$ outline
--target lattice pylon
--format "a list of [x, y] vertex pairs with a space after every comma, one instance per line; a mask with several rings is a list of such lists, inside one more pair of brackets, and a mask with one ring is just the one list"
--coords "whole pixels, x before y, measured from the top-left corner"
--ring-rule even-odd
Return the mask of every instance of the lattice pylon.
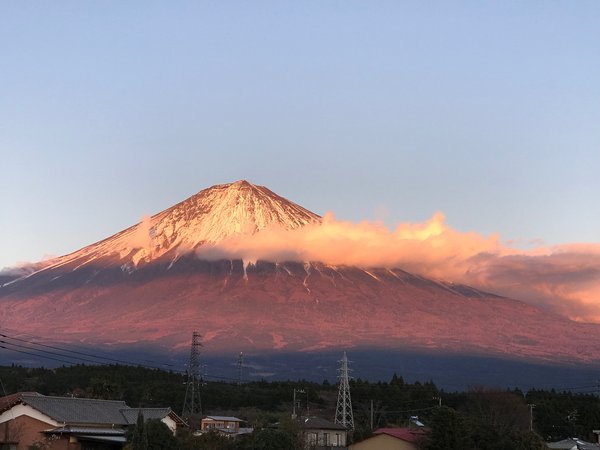
[[336, 411], [335, 422], [342, 425], [350, 430], [354, 430], [354, 423], [349, 382], [349, 374], [348, 361], [346, 353], [345, 351], [340, 362], [341, 364], [339, 371], [339, 387]]
[[193, 332], [189, 364], [187, 370], [186, 392], [182, 412], [182, 417], [188, 424], [190, 428], [195, 429], [199, 427], [199, 421], [202, 414], [200, 390], [200, 382], [201, 376], [200, 371], [200, 367], [201, 335], [196, 331]]

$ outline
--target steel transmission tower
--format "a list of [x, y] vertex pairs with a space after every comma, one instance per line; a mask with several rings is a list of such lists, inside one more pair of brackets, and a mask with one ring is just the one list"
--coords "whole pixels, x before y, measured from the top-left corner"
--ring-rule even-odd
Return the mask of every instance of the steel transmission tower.
[[200, 391], [200, 381], [201, 377], [200, 370], [200, 353], [202, 345], [200, 341], [201, 335], [194, 330], [192, 340], [189, 364], [187, 370], [187, 374], [186, 391], [182, 413], [182, 417], [188, 424], [190, 428], [195, 429], [199, 427], [199, 420], [202, 414]]
[[338, 423], [350, 430], [354, 430], [354, 425], [353, 414], [350, 391], [348, 361], [345, 351], [341, 361], [341, 366], [339, 370], [339, 387], [336, 412], [335, 423]]

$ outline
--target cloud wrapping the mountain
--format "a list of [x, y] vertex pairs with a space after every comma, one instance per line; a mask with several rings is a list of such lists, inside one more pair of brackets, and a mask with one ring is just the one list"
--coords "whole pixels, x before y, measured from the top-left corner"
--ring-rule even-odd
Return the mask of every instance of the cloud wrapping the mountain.
[[401, 223], [392, 231], [381, 223], [364, 221], [357, 224], [338, 220], [329, 212], [320, 224], [307, 225], [299, 229], [289, 230], [274, 227], [252, 235], [230, 237], [214, 245], [200, 247], [196, 255], [202, 259], [240, 258], [248, 262], [262, 260], [275, 262], [296, 261], [318, 261], [332, 265], [354, 265], [364, 267], [379, 267], [398, 268], [433, 278], [468, 284], [500, 294], [527, 301], [535, 305], [549, 307], [558, 312], [582, 321], [600, 321], [600, 312], [595, 312], [600, 303], [600, 244], [572, 244], [547, 248], [541, 247], [531, 250], [521, 250], [502, 243], [498, 235], [483, 236], [475, 232], [460, 232], [447, 226], [443, 213], [437, 213], [426, 223]]
[[579, 244], [553, 247], [543, 254], [530, 254], [526, 252], [500, 257], [490, 257], [479, 259], [475, 258], [472, 269], [465, 277], [466, 282], [541, 306], [549, 307], [576, 320], [600, 322], [600, 313], [597, 308], [600, 304], [600, 244]]

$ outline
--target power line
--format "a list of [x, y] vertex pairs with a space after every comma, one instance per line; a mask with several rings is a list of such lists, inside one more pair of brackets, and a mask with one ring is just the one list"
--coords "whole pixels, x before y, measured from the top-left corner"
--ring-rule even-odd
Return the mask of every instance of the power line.
[[[36, 346], [60, 351], [68, 354], [64, 354], [52, 352], [41, 349], [23, 346], [15, 343], [0, 340], [7, 345], [16, 346], [24, 349], [48, 354], [77, 361], [88, 362], [101, 365], [109, 365], [109, 363], [103, 361], [152, 369], [168, 370], [178, 373], [187, 373], [186, 370], [179, 369], [173, 364], [161, 361], [153, 360], [137, 360], [133, 359], [129, 361], [71, 349], [20, 338], [6, 334], [6, 330], [23, 335], [29, 336], [34, 339], [41, 339], [40, 337], [26, 333], [19, 332], [3, 326], [0, 332], [0, 337], [10, 340], [24, 343], [32, 346]], [[523, 386], [528, 388], [528, 393], [534, 390], [544, 390], [553, 389], [556, 391], [583, 391], [576, 393], [585, 394], [596, 392], [599, 385], [595, 382], [587, 385], [573, 386], [557, 386], [553, 385]], [[238, 373], [238, 378], [204, 374], [202, 378], [238, 383], [248, 381], [240, 378]], [[42, 354], [20, 352], [31, 356], [35, 356], [58, 361], [69, 364], [77, 364], [77, 362], [69, 361], [62, 359], [50, 358]], [[86, 348], [75, 344], [67, 344], [71, 347], [84, 349]], [[8, 350], [18, 352], [16, 349], [8, 348], [4, 346], [0, 347]], [[91, 360], [87, 358], [93, 358], [100, 361]], [[72, 356], [70, 354], [79, 356]]]
[[[131, 360], [127, 361], [113, 358], [106, 356], [101, 356], [97, 354], [92, 354], [88, 352], [81, 352], [67, 348], [44, 344], [31, 340], [23, 339], [12, 336], [8, 336], [5, 334], [0, 334], [0, 335], [10, 339], [16, 340], [30, 344], [62, 351], [105, 360], [132, 366], [132, 362], [137, 361], [139, 362], [135, 365], [144, 365], [141, 361], [161, 366], [176, 367], [172, 364], [153, 360]], [[23, 333], [3, 327], [3, 331], [8, 331], [28, 336], [34, 339], [42, 339], [44, 338], [27, 333]], [[87, 348], [74, 344], [67, 344], [71, 347], [89, 350]]]
[[[72, 365], [81, 364], [85, 362], [90, 362], [96, 365], [110, 366], [111, 363], [93, 360], [76, 356], [72, 356], [24, 346], [4, 341], [0, 341], [2, 343], [8, 345], [32, 350], [32, 352], [25, 352], [30, 355], [43, 358], [52, 359]], [[141, 367], [155, 370], [159, 370], [161, 368], [153, 366], [138, 364], [125, 363], [124, 365], [136, 367]], [[69, 360], [59, 359], [46, 356], [42, 353], [53, 354], [65, 358], [69, 358]], [[0, 346], [0, 347], [4, 349], [21, 353], [25, 353], [24, 351], [19, 351], [12, 347]], [[171, 371], [184, 373], [184, 370], [173, 370]]]
[[[17, 341], [26, 343], [32, 345], [36, 345], [41, 347], [59, 350], [63, 352], [71, 353], [75, 354], [94, 358], [99, 359], [103, 359], [109, 361], [130, 365], [132, 363], [129, 361], [121, 360], [107, 357], [99, 356], [88, 353], [62, 348], [56, 346], [45, 344], [40, 343], [19, 338], [6, 335], [7, 334], [0, 333], [0, 337], [4, 337], [4, 338]], [[38, 351], [43, 351], [42, 349]]]
[[15, 352], [44, 358], [61, 362], [72, 365], [78, 364], [72, 361], [68, 361], [61, 359], [51, 357], [34, 353], [5, 347], [6, 346], [0, 345], [0, 349], [1, 348]]
[[[71, 365], [79, 364], [78, 360], [82, 360], [80, 358], [72, 357], [65, 355], [59, 355], [66, 358], [70, 358], [74, 360], [67, 360], [48, 356], [38, 353], [33, 353], [36, 352], [41, 352], [41, 350], [33, 349], [29, 349], [35, 351], [30, 352], [7, 347], [1, 344], [0, 347], [6, 350], [37, 357], [49, 359]], [[206, 374], [202, 374], [202, 379], [209, 379], [213, 380], [233, 383], [237, 383], [240, 380], [237, 378]], [[124, 364], [129, 366], [146, 368], [156, 370], [164, 370], [160, 368], [152, 366], [137, 364]], [[177, 369], [173, 369], [170, 371], [182, 374], [186, 374], [187, 370]], [[94, 362], [97, 364], [106, 366], [110, 366], [110, 364], [98, 362]], [[251, 380], [244, 379], [243, 382], [247, 382]], [[15, 344], [7, 344], [10, 345], [17, 345]]]
[[[111, 365], [105, 362], [92, 360], [78, 356], [73, 356], [49, 351], [25, 346], [0, 340], [0, 341], [12, 347], [0, 346], [0, 348], [7, 350], [58, 361], [68, 364], [74, 365], [84, 361], [100, 365]], [[168, 364], [157, 361], [152, 361], [155, 365], [144, 364], [121, 360], [113, 358], [109, 358], [89, 353], [79, 352], [52, 345], [44, 344], [13, 337], [0, 333], [0, 335], [6, 339], [19, 341], [31, 345], [41, 346], [54, 349], [68, 353], [70, 352], [77, 355], [83, 355], [102, 360], [121, 363], [128, 366], [141, 367], [156, 370], [165, 370], [159, 365], [166, 365], [173, 366], [172, 364]], [[234, 382], [239, 383], [239, 378], [207, 374], [205, 373], [200, 376], [203, 378], [227, 382]], [[178, 373], [187, 374], [186, 370], [173, 368], [168, 370]], [[47, 356], [41, 353], [50, 354], [56, 356], [69, 359], [70, 360], [61, 359]], [[21, 347], [32, 352], [19, 351], [11, 346]], [[242, 379], [242, 382], [247, 382], [247, 379]]]
[[4, 340], [0, 340], [0, 344], [10, 345], [11, 346], [21, 348], [28, 350], [34, 350], [34, 351], [58, 356], [83, 361], [92, 362], [96, 364], [107, 365], [107, 363], [99, 362], [91, 359], [79, 357], [73, 357], [59, 353], [46, 350], [36, 349], [22, 345], [9, 342]]

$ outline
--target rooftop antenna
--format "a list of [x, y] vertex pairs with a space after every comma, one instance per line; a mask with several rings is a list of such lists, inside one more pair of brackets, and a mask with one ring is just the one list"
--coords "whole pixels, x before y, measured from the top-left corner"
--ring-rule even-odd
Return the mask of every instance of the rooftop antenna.
[[201, 336], [197, 331], [193, 331], [190, 355], [190, 358], [187, 370], [186, 392], [182, 412], [182, 417], [192, 429], [197, 429], [199, 424], [199, 420], [202, 414], [200, 391], [200, 372], [201, 368], [200, 363], [200, 353], [202, 345], [200, 341]]
[[336, 411], [335, 422], [342, 425], [350, 430], [354, 430], [354, 426], [353, 413], [350, 393], [348, 361], [346, 353], [345, 351], [340, 362], [341, 366], [339, 370], [339, 387]]

